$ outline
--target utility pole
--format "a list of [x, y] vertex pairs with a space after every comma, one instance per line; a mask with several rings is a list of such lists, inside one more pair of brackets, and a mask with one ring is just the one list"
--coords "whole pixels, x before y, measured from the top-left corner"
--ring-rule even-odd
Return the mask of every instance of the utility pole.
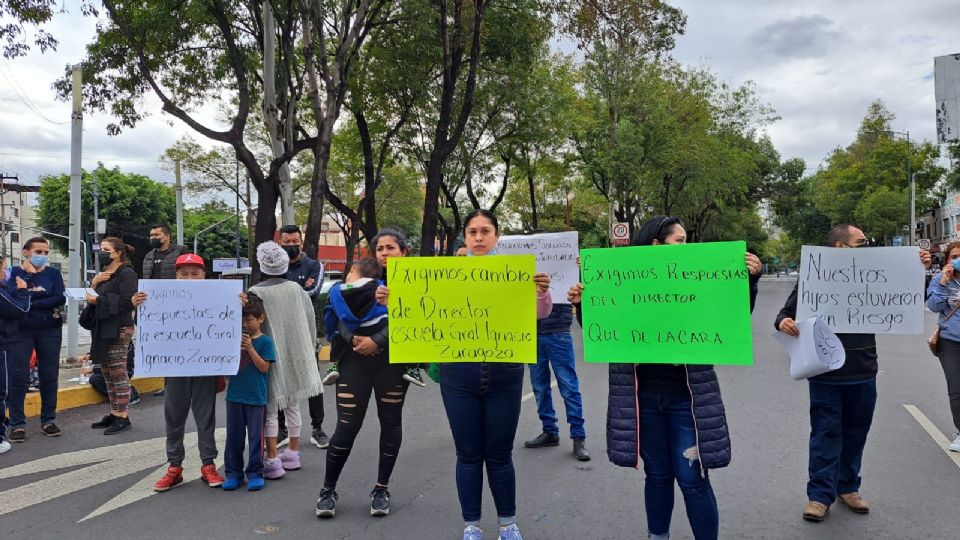
[[[94, 234], [93, 239], [94, 249], [96, 249], [99, 244], [99, 195], [98, 186], [97, 171], [96, 169], [92, 172], [93, 188], [93, 203], [94, 225]], [[94, 261], [95, 270], [98, 274], [100, 271], [100, 267], [99, 256], [95, 256]]]
[[5, 213], [5, 206], [6, 206], [4, 198], [7, 191], [4, 181], [9, 180], [13, 180], [19, 182], [18, 176], [7, 176], [0, 173], [0, 222], [4, 222], [0, 229], [0, 256], [5, 257], [12, 254], [7, 251], [7, 229]]
[[907, 173], [910, 191], [909, 198], [909, 217], [910, 221], [909, 228], [909, 239], [911, 247], [916, 246], [916, 213], [915, 215], [916, 206], [915, 202], [916, 196], [915, 180], [911, 170], [912, 147], [910, 141], [910, 135], [908, 130], [905, 134], [907, 145]]
[[176, 199], [176, 217], [177, 239], [177, 244], [182, 246], [184, 242], [183, 217], [183, 189], [181, 181], [181, 174], [180, 161], [178, 158], [175, 162], [175, 177]]
[[236, 162], [236, 204], [235, 208], [236, 216], [236, 227], [235, 250], [237, 269], [240, 269], [241, 265], [240, 245], [241, 231], [240, 202], [240, 176], [239, 159]]
[[[69, 210], [69, 263], [68, 286], [72, 288], [77, 288], [81, 286], [81, 256], [80, 252], [81, 228], [81, 160], [83, 119], [82, 100], [82, 64], [73, 65], [72, 74], [71, 152], [71, 168]], [[79, 307], [77, 301], [68, 301], [68, 308], [67, 357], [72, 359], [77, 357], [78, 335], [78, 323]]]

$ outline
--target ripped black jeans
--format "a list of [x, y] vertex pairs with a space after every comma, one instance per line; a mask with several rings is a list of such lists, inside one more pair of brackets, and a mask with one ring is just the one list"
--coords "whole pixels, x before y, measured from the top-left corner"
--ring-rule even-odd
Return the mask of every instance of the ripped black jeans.
[[402, 441], [402, 408], [409, 383], [403, 379], [405, 364], [389, 364], [386, 352], [373, 357], [365, 357], [350, 353], [340, 364], [340, 376], [336, 386], [337, 423], [327, 453], [324, 488], [334, 488], [345, 465], [364, 420], [371, 394], [375, 395], [377, 411], [381, 427], [378, 484], [388, 486]]

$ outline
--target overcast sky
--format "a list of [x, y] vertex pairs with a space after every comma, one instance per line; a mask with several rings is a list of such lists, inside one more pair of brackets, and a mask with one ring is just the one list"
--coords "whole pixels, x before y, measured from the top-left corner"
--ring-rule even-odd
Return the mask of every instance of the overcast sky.
[[[806, 0], [802, 2], [782, 0], [674, 0], [688, 15], [687, 33], [678, 39], [675, 57], [687, 64], [706, 64], [723, 79], [736, 85], [750, 79], [756, 83], [762, 99], [774, 107], [782, 119], [767, 130], [784, 159], [801, 156], [813, 171], [834, 147], [849, 144], [870, 101], [880, 98], [897, 117], [893, 127], [918, 139], [935, 140], [933, 57], [960, 52], [960, 0], [852, 0], [838, 1]], [[50, 85], [67, 64], [82, 60], [83, 47], [93, 35], [94, 22], [76, 14], [60, 15], [50, 29], [61, 42], [58, 52], [0, 61], [0, 171], [18, 173], [25, 183], [35, 183], [39, 175], [69, 172], [69, 104], [56, 101]], [[172, 182], [172, 173], [160, 170], [156, 157], [187, 130], [180, 122], [161, 114], [155, 98], [145, 103], [154, 113], [137, 128], [114, 138], [106, 135], [107, 116], [87, 113], [84, 118], [84, 167], [93, 168], [98, 161]], [[43, 119], [29, 107], [36, 107], [42, 115], [60, 125]], [[31, 103], [26, 106], [15, 88]]]

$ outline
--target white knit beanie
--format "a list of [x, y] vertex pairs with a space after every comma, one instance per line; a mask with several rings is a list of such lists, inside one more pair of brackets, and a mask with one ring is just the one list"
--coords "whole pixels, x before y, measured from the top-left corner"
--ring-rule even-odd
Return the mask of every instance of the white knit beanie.
[[260, 244], [257, 249], [257, 260], [260, 266], [262, 273], [271, 276], [281, 276], [287, 274], [289, 263], [289, 257], [285, 250], [278, 244], [272, 241], [267, 241]]

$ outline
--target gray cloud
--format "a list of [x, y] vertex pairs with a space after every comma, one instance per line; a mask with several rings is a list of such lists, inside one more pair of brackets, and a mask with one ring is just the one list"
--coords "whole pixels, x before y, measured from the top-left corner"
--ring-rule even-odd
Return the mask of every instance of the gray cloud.
[[778, 21], [763, 27], [751, 36], [751, 42], [756, 46], [758, 50], [766, 55], [781, 58], [818, 58], [828, 54], [835, 49], [841, 35], [831, 20], [821, 14], [810, 16], [800, 16]]

